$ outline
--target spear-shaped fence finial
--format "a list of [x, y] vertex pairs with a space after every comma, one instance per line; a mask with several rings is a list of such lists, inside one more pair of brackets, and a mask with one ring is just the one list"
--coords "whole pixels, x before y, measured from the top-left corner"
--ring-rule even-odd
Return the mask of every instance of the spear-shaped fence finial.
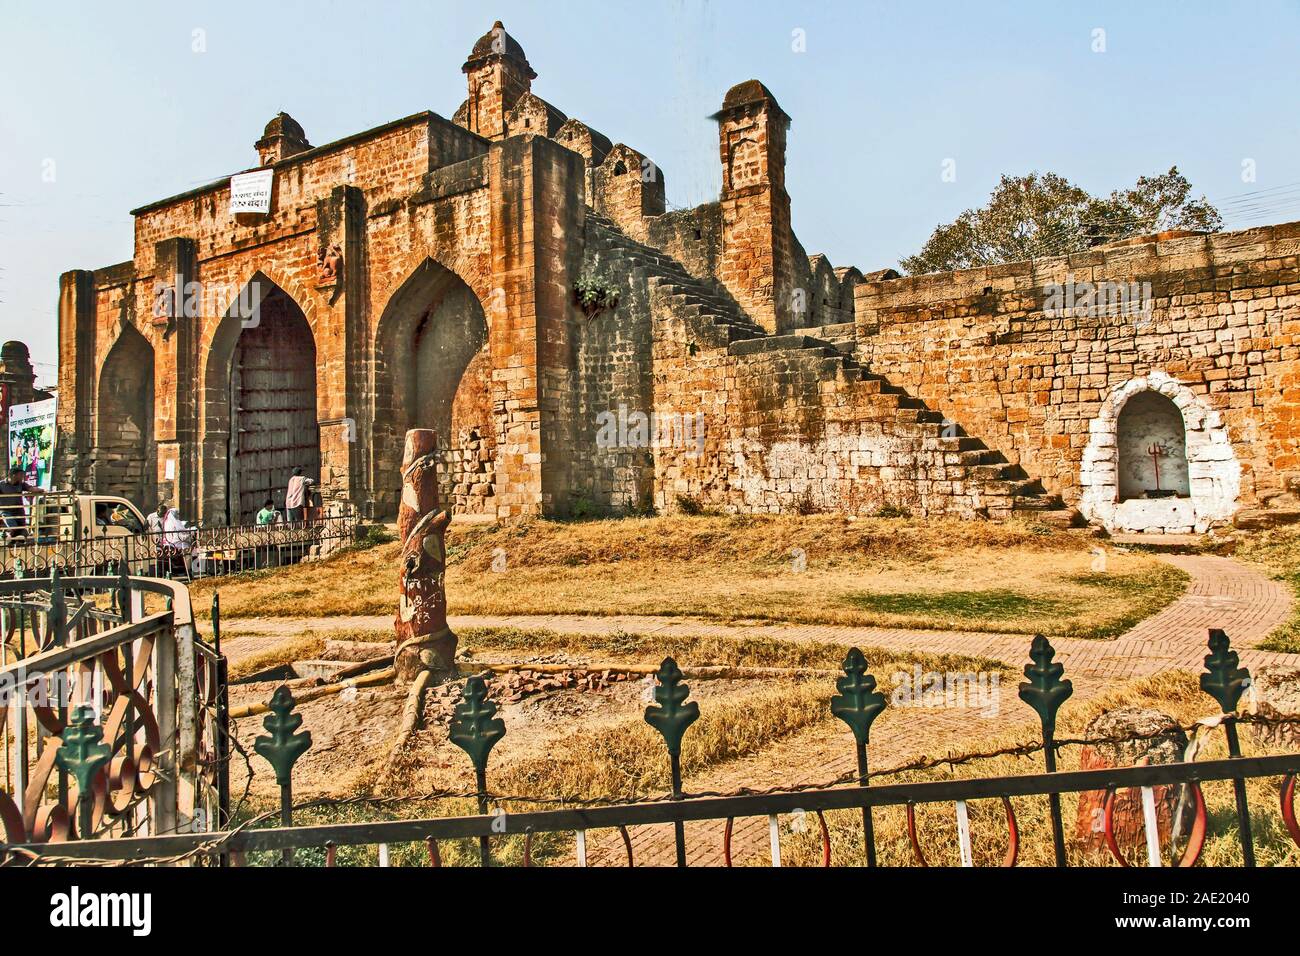
[[[685, 731], [701, 716], [698, 702], [687, 701], [690, 687], [682, 682], [684, 676], [672, 656], [665, 658], [655, 676], [657, 682], [654, 692], [656, 704], [647, 707], [643, 719], [663, 736], [670, 756], [670, 772], [673, 798], [680, 798], [682, 791], [681, 756], [681, 744]], [[678, 867], [684, 867], [686, 863], [684, 826], [680, 820], [674, 823]]]
[[80, 812], [79, 825], [81, 839], [88, 839], [92, 836], [94, 807], [93, 782], [95, 777], [111, 757], [111, 748], [103, 742], [103, 730], [96, 724], [93, 707], [86, 705], [80, 705], [75, 708], [69, 724], [62, 733], [62, 742], [54, 756], [58, 766], [72, 775], [76, 782]]
[[[506, 733], [504, 721], [497, 716], [497, 706], [488, 699], [486, 681], [476, 674], [467, 680], [461, 701], [455, 706], [449, 729], [449, 740], [467, 753], [475, 768], [478, 810], [485, 815], [488, 811], [487, 800], [486, 767], [491, 750]], [[480, 839], [480, 858], [485, 867], [491, 865], [488, 838], [483, 835]]]
[[[271, 713], [262, 721], [270, 736], [260, 736], [254, 740], [254, 750], [271, 764], [281, 791], [281, 826], [288, 827], [292, 825], [292, 772], [294, 764], [311, 747], [312, 739], [310, 732], [295, 733], [302, 724], [302, 717], [294, 712], [296, 703], [288, 687], [281, 684], [268, 704]], [[282, 865], [292, 864], [292, 850], [286, 848], [282, 853]]]

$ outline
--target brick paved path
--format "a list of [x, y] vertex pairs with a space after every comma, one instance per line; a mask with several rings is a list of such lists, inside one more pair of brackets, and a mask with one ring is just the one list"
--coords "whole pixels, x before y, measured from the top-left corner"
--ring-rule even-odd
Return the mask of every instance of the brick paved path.
[[[1197, 555], [1166, 555], [1161, 558], [1185, 570], [1192, 577], [1185, 595], [1115, 640], [1057, 638], [1052, 640], [1081, 701], [1104, 691], [1110, 681], [1144, 677], [1169, 669], [1201, 669], [1209, 628], [1224, 628], [1247, 668], [1272, 663], [1300, 666], [1300, 655], [1260, 651], [1255, 646], [1289, 616], [1293, 599], [1287, 587], [1229, 558]], [[1018, 667], [1027, 662], [1029, 638], [1023, 635], [770, 623], [722, 624], [702, 619], [639, 616], [477, 615], [451, 617], [452, 628], [512, 627], [578, 634], [632, 633], [683, 636], [740, 635], [831, 642], [905, 652], [951, 653], [996, 659]], [[776, 743], [761, 754], [717, 767], [686, 782], [691, 792], [826, 781], [854, 770], [853, 756], [840, 728], [826, 725]], [[906, 714], [885, 710], [873, 731], [873, 761], [893, 765], [932, 750], [957, 751], [977, 745], [981, 738], [1019, 728], [1035, 729], [1031, 714], [1022, 715], [1016, 707], [985, 724], [965, 710], [909, 710]], [[352, 617], [346, 618], [240, 619], [223, 622], [224, 643], [232, 659], [265, 649], [268, 639], [300, 635], [306, 629], [322, 632], [390, 628], [389, 617]], [[671, 865], [675, 858], [671, 826], [636, 827], [631, 834], [637, 865]], [[733, 859], [739, 864], [768, 859], [768, 825], [764, 818], [737, 819], [733, 833]], [[722, 865], [722, 823], [706, 821], [686, 825], [690, 865]], [[623, 845], [615, 831], [589, 833], [588, 860], [591, 865], [624, 865]]]

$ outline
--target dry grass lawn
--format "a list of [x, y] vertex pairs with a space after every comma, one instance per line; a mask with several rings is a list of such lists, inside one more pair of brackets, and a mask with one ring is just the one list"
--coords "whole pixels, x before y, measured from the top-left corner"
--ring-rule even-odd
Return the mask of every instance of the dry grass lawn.
[[[448, 600], [456, 614], [645, 614], [702, 617], [726, 621], [759, 620], [1097, 637], [1114, 636], [1173, 601], [1185, 588], [1186, 575], [1150, 555], [1107, 552], [1103, 571], [1093, 571], [1104, 542], [1023, 522], [996, 524], [952, 520], [850, 519], [838, 516], [667, 517], [570, 523], [537, 521], [516, 525], [455, 527], [449, 535]], [[394, 606], [397, 544], [345, 552], [309, 568], [290, 568], [195, 584], [195, 606], [206, 609], [212, 589], [219, 589], [224, 617], [389, 614]]]
[[1280, 626], [1259, 646], [1266, 650], [1290, 653], [1300, 653], [1300, 528], [1284, 527], [1263, 532], [1247, 539], [1234, 553], [1237, 558], [1256, 564], [1277, 579], [1286, 582], [1297, 596], [1291, 619]]

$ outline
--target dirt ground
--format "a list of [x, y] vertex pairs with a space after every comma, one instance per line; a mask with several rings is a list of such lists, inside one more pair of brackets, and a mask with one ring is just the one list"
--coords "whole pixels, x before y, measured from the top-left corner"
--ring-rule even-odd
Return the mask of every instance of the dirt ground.
[[[473, 771], [468, 757], [447, 739], [453, 706], [460, 700], [461, 682], [433, 689], [426, 697], [422, 727], [402, 753], [400, 779], [385, 773], [401, 720], [406, 692], [392, 684], [349, 689], [338, 694], [300, 703], [295, 710], [303, 717], [302, 729], [312, 733], [312, 746], [294, 767], [295, 799], [348, 798], [364, 792], [415, 795], [441, 788], [460, 790], [473, 789]], [[494, 771], [507, 767], [512, 760], [550, 752], [555, 744], [570, 737], [576, 725], [591, 732], [639, 719], [652, 698], [653, 682], [637, 675], [596, 688], [525, 689], [516, 701], [514, 674], [489, 678], [489, 698], [499, 702], [498, 715], [506, 722], [507, 734], [492, 751], [491, 766]], [[740, 698], [771, 686], [770, 680], [713, 680], [691, 681], [691, 697], [705, 707], [719, 700]], [[590, 660], [561, 652], [527, 656], [480, 653], [460, 666], [463, 674], [475, 673], [475, 664], [570, 664], [583, 673]], [[231, 710], [268, 701], [282, 680], [241, 683], [231, 688]], [[253, 755], [254, 774], [248, 793], [255, 807], [270, 803], [279, 792], [265, 762]], [[255, 738], [265, 734], [263, 713], [231, 722], [240, 745], [251, 755]], [[231, 765], [231, 791], [238, 799], [248, 784], [247, 764], [238, 757]]]
[[[604, 672], [611, 665], [656, 665], [669, 652], [686, 668], [762, 661], [786, 672], [761, 678], [687, 679], [702, 716], [686, 735], [683, 762], [686, 790], [695, 793], [831, 782], [853, 772], [852, 736], [827, 710], [844, 646], [817, 648], [807, 639], [760, 637], [741, 625], [722, 639], [624, 634], [611, 626], [603, 633], [559, 635], [505, 627], [462, 640], [462, 676], [495, 664], [563, 667], [563, 675], [514, 672], [489, 678], [489, 693], [508, 729], [489, 761], [488, 787], [494, 794], [539, 799], [659, 796], [667, 789], [667, 754], [662, 742], [642, 720], [654, 686], [642, 673], [619, 680]], [[424, 725], [398, 752], [393, 750], [406, 701], [404, 691], [391, 685], [360, 687], [300, 703], [298, 710], [314, 743], [295, 768], [295, 799], [363, 802], [299, 811], [303, 823], [473, 813], [468, 799], [419, 799], [440, 792], [469, 794], [475, 785], [470, 759], [448, 739], [448, 723], [464, 682], [437, 687], [425, 700]], [[1001, 661], [866, 649], [872, 670], [888, 695], [891, 675], [923, 661], [926, 668], [1001, 673], [1002, 709], [987, 718], [969, 708], [887, 709], [872, 732], [872, 768], [1032, 741], [1038, 735], [1034, 715], [1015, 698], [1018, 674]], [[346, 601], [321, 607], [316, 592], [339, 579], [342, 565], [297, 569], [289, 592], [269, 578], [222, 583], [223, 604], [267, 613], [228, 643], [236, 671], [245, 676], [301, 659], [368, 660], [390, 650], [380, 619], [339, 615], [318, 628], [267, 609], [266, 601], [292, 601], [320, 616], [343, 611]], [[646, 545], [635, 559], [606, 552], [591, 527], [544, 531], [556, 550], [543, 557], [527, 539], [519, 550], [541, 564], [530, 573], [550, 582], [552, 598], [587, 580], [589, 604], [630, 586], [674, 597], [676, 612], [704, 607], [728, 580], [715, 572], [724, 552], [756, 544], [750, 527], [737, 532], [725, 523], [696, 527], [695, 534], [716, 535], [712, 559], [696, 565]], [[1071, 539], [1040, 540], [1031, 532], [994, 528], [958, 560], [938, 557], [934, 528], [909, 550], [891, 537], [900, 529], [854, 530], [874, 549], [883, 534], [892, 544], [891, 572], [893, 592], [920, 608], [928, 587], [956, 617], [930, 616], [930, 625], [970, 623], [971, 611], [948, 585], [971, 572], [965, 565], [983, 554], [982, 595], [1025, 583], [1021, 571], [1037, 562], [1044, 581], [1064, 573], [1086, 592], [1097, 583], [1083, 575], [1091, 552]], [[1149, 705], [1186, 723], [1215, 711], [1190, 674], [1172, 670], [1158, 677], [1125, 680], [1074, 674], [1075, 694], [1062, 713], [1062, 727], [1077, 735], [1101, 707]], [[232, 790], [244, 817], [274, 808], [278, 789], [264, 760], [232, 762]], [[1121, 584], [1103, 589], [1111, 614], [1134, 615], [1151, 556], [1120, 554], [1107, 565]], [[736, 820], [732, 858], [737, 865], [767, 865], [769, 856], [767, 820]], [[995, 807], [972, 807], [979, 864], [995, 864], [1006, 842]], [[672, 863], [671, 829], [650, 827], [630, 832], [637, 865]], [[694, 866], [723, 863], [720, 823], [688, 825], [688, 859]], [[911, 864], [901, 812], [888, 811], [877, 824], [883, 863]], [[818, 840], [782, 821], [784, 852], [790, 864], [813, 865], [821, 859]], [[860, 846], [860, 823], [841, 815], [829, 820], [837, 862], [854, 861]], [[625, 865], [623, 839], [613, 830], [588, 835], [589, 864]], [[232, 709], [265, 702], [280, 684], [279, 676], [232, 687]], [[993, 775], [1036, 772], [1035, 759], [996, 759], [947, 773]], [[507, 587], [501, 575], [478, 568], [479, 548], [461, 551], [462, 571], [513, 594], [531, 578], [525, 573]], [[869, 588], [847, 544], [825, 574], [842, 580], [842, 588]], [[952, 820], [923, 814], [923, 840], [935, 854], [951, 848]], [[537, 862], [574, 862], [572, 835], [561, 835], [532, 847]], [[247, 754], [264, 731], [262, 714], [238, 719], [235, 735]], [[1268, 831], [1265, 855], [1274, 862], [1297, 862], [1285, 836]], [[755, 620], [801, 619], [769, 593]], [[506, 865], [521, 862], [521, 841], [494, 840], [494, 857]], [[746, 566], [744, 587], [758, 593], [777, 570]], [[1232, 839], [1220, 835], [1207, 849], [1207, 858], [1231, 863]], [[1042, 810], [1026, 801], [1023, 834], [1042, 831]], [[1027, 862], [1048, 863], [1044, 841], [1026, 840]], [[386, 559], [379, 547], [355, 556], [376, 574]], [[790, 595], [828, 580], [821, 572], [788, 583]], [[391, 849], [400, 864], [425, 865], [419, 849]], [[1276, 811], [1276, 795], [1259, 790], [1252, 804]], [[762, 561], [783, 553], [793, 538], [769, 544]], [[1230, 795], [1215, 792], [1210, 799], [1223, 820]], [[374, 847], [348, 856], [347, 863], [373, 863]], [[988, 620], [1020, 614], [1009, 599]], [[988, 548], [1010, 550], [1015, 560], [995, 563]], [[383, 614], [384, 597], [372, 587], [367, 598]], [[745, 619], [738, 608], [719, 615], [733, 624]], [[766, 529], [788, 535], [810, 533], [775, 524]], [[506, 799], [505, 808], [540, 806]], [[1032, 579], [1021, 597], [1038, 594]]]

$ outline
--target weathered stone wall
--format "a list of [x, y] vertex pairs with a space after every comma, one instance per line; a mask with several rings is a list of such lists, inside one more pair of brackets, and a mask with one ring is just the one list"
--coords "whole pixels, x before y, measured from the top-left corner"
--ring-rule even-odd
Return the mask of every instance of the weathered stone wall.
[[650, 220], [647, 226], [647, 242], [662, 250], [685, 268], [693, 277], [711, 280], [718, 275], [722, 246], [721, 204], [714, 202], [683, 210], [670, 212]]
[[443, 502], [449, 502], [454, 513], [495, 516], [495, 433], [492, 396], [490, 353], [486, 345], [470, 361], [462, 376], [454, 398], [442, 469], [439, 474]]
[[[793, 231], [784, 168], [789, 117], [757, 80], [733, 86], [716, 116], [722, 177], [720, 201], [667, 213], [662, 172], [642, 154], [566, 115], [530, 91], [535, 75], [518, 43], [498, 24], [477, 42], [464, 66], [469, 95], [452, 122], [426, 112], [317, 148], [285, 113], [269, 122], [255, 149], [276, 175], [270, 214], [230, 216], [228, 180], [137, 209], [132, 262], [63, 275], [60, 285], [59, 483], [169, 499], [189, 517], [217, 518], [228, 504], [232, 363], [249, 320], [240, 307], [279, 290], [303, 312], [313, 347], [321, 490], [391, 515], [399, 496], [402, 435], [415, 426], [438, 429], [444, 497], [459, 511], [500, 517], [677, 507], [679, 498], [738, 511], [825, 510], [1005, 516], [1015, 509], [1060, 510], [1059, 496], [1110, 527], [1175, 531], [1207, 528], [1300, 486], [1298, 225], [1105, 248], [1067, 258], [908, 279], [842, 267], [807, 253]], [[1049, 286], [1083, 282], [1138, 283], [1140, 314], [1052, 310]], [[602, 274], [622, 293], [618, 308], [587, 318], [574, 302], [574, 281], [584, 272]], [[1140, 454], [1160, 444], [1171, 496], [1156, 498]], [[1159, 400], [1173, 406], [1182, 423], [1154, 413]]]
[[653, 457], [649, 449], [596, 441], [603, 416], [648, 412], [653, 408], [652, 339], [649, 270], [629, 258], [608, 232], [604, 233], [587, 223], [583, 271], [606, 276], [621, 292], [617, 310], [581, 319], [577, 339], [578, 396], [576, 438], [578, 449], [573, 462], [575, 505], [581, 510], [616, 513], [644, 509], [650, 504], [653, 484]]
[[639, 241], [646, 241], [649, 227], [648, 217], [663, 215], [665, 208], [665, 185], [662, 173], [656, 165], [641, 153], [622, 144], [616, 144], [591, 172], [592, 206], [597, 212], [610, 218], [628, 235]]
[[[1195, 514], [1155, 516], [1150, 527], [1203, 527], [1226, 518], [1239, 506], [1262, 503], [1284, 491], [1286, 482], [1300, 467], [1300, 430], [1297, 425], [1300, 312], [1300, 224], [1100, 249], [1078, 255], [954, 273], [868, 283], [857, 287], [857, 357], [994, 447], [1061, 495], [1102, 519], [1114, 518], [1118, 499], [1116, 422], [1126, 398], [1152, 387], [1174, 400], [1184, 412]], [[1056, 314], [1044, 311], [1053, 285], [1071, 282], [1150, 283], [1150, 314]]]
[[1001, 467], [973, 462], [960, 435], [949, 435], [924, 412], [834, 350], [807, 343], [758, 338], [692, 355], [672, 347], [685, 331], [670, 328], [678, 322], [666, 308], [656, 312], [655, 411], [660, 422], [692, 422], [691, 434], [674, 435], [655, 453], [656, 505], [669, 511], [691, 503], [737, 512], [842, 512], [864, 515], [895, 507], [918, 515], [1005, 516], [1011, 512], [1016, 482], [1004, 479]]
[[[500, 308], [488, 309], [497, 432], [497, 515], [506, 518], [540, 512], [563, 513], [569, 500], [577, 395], [574, 331], [578, 314], [573, 305], [573, 290], [581, 265], [584, 207], [583, 157], [541, 137], [512, 137], [492, 150], [491, 240], [493, 281], [500, 294]], [[550, 467], [543, 467], [544, 455], [550, 455]]]

